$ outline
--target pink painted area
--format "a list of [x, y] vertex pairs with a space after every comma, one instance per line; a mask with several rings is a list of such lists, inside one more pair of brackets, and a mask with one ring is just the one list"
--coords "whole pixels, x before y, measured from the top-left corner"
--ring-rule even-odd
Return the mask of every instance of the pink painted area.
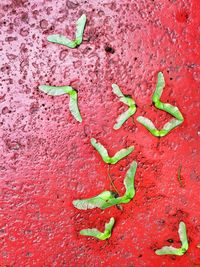
[[[200, 250], [196, 247], [200, 242], [199, 189], [200, 185], [199, 162], [199, 144], [200, 128], [199, 124], [200, 38], [199, 0], [171, 0], [101, 1], [95, 0], [87, 1], [3, 0], [0, 4], [1, 59], [0, 64], [1, 76], [0, 87], [0, 266], [15, 267], [84, 267], [102, 266], [119, 267], [187, 267], [200, 265]], [[123, 206], [123, 212], [114, 207], [103, 211], [99, 210], [79, 211], [72, 206], [72, 200], [93, 196], [110, 188], [106, 165], [90, 144], [91, 136], [105, 145], [111, 155], [120, 149], [133, 144], [136, 148], [130, 156], [111, 167], [111, 174], [120, 193], [124, 193], [123, 180], [132, 160], [137, 160], [138, 168], [135, 179], [136, 195], [133, 201]], [[162, 98], [163, 102], [168, 102], [179, 107], [185, 118], [185, 122], [165, 137], [158, 140], [136, 121], [137, 116], [144, 115], [151, 118], [159, 128], [171, 117], [166, 113], [155, 109], [151, 104], [151, 97], [155, 87], [158, 71], [163, 71], [166, 79], [166, 86]], [[52, 97], [45, 95], [38, 90], [38, 85], [47, 83], [53, 85], [71, 85], [77, 89], [79, 94], [79, 105], [83, 119], [83, 124], [76, 122], [69, 112], [68, 103], [68, 96]], [[72, 50], [66, 47], [48, 43], [46, 39], [49, 34], [60, 33], [72, 38], [75, 22], [84, 12], [88, 19], [83, 44], [77, 49]], [[111, 83], [117, 83], [124, 93], [132, 95], [138, 106], [137, 112], [118, 132], [112, 129], [118, 115], [126, 109], [112, 92]], [[154, 250], [170, 243], [166, 240], [173, 239], [173, 246], [180, 246], [177, 230], [180, 221], [186, 222], [190, 246], [188, 251], [183, 257], [161, 256], [155, 255]], [[84, 228], [93, 227], [103, 230], [105, 224], [112, 215], [117, 220], [110, 240], [102, 241], [80, 236], [79, 231]], [[182, 165], [181, 175], [184, 187], [180, 186], [177, 174], [180, 165]], [[113, 48], [110, 54], [108, 47]]]

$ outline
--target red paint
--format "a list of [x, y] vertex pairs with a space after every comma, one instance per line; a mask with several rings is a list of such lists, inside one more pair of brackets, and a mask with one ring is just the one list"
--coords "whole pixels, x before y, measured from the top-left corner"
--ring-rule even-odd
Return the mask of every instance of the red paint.
[[187, 22], [189, 16], [187, 12], [188, 11], [182, 10], [180, 12], [179, 10], [176, 14], [176, 18], [177, 22], [183, 23]]
[[[37, 266], [63, 266], [68, 267], [83, 266], [156, 267], [167, 266], [186, 267], [200, 264], [200, 252], [195, 246], [200, 243], [199, 190], [200, 183], [198, 146], [199, 142], [199, 105], [200, 59], [199, 40], [200, 36], [199, 21], [199, 0], [187, 1], [148, 0], [144, 1], [41, 1], [16, 1], [2, 0], [0, 6], [0, 20], [3, 45], [1, 53], [0, 124], [0, 143], [1, 147], [0, 168], [0, 266], [28, 267]], [[135, 181], [136, 195], [133, 201], [123, 207], [123, 212], [114, 207], [106, 210], [79, 211], [73, 208], [72, 199], [89, 197], [109, 188], [109, 181], [107, 177], [107, 167], [90, 144], [90, 137], [94, 137], [107, 147], [111, 155], [122, 148], [134, 144], [136, 149], [130, 156], [110, 168], [118, 190], [123, 194], [123, 178], [132, 161], [136, 159], [139, 164]], [[169, 119], [169, 115], [152, 107], [151, 96], [154, 90], [158, 71], [163, 71], [166, 79], [166, 87], [161, 100], [178, 106], [184, 115], [185, 122], [159, 141], [136, 122], [136, 117], [144, 114], [153, 120], [159, 128]], [[67, 96], [49, 97], [38, 91], [38, 85], [46, 83], [57, 85], [72, 84], [79, 92], [79, 104], [83, 119], [83, 124], [77, 123], [69, 113]], [[77, 49], [72, 50], [46, 42], [47, 34], [60, 33], [72, 38], [76, 19], [83, 13], [87, 13], [88, 21], [84, 36], [84, 43]], [[133, 118], [128, 120], [120, 130], [116, 131], [112, 129], [117, 116], [126, 108], [111, 91], [111, 83], [117, 83], [124, 92], [133, 96], [138, 106], [137, 112]], [[190, 245], [188, 252], [182, 257], [156, 256], [154, 250], [168, 244], [167, 239], [174, 239], [174, 246], [180, 246], [177, 231], [180, 220], [186, 222]], [[90, 238], [79, 236], [78, 232], [83, 228], [96, 227], [101, 230], [112, 215], [117, 220], [111, 239], [103, 242]], [[177, 172], [181, 163], [182, 167], [181, 175], [186, 187], [180, 187], [177, 177]], [[105, 52], [106, 45], [114, 48], [114, 53]]]

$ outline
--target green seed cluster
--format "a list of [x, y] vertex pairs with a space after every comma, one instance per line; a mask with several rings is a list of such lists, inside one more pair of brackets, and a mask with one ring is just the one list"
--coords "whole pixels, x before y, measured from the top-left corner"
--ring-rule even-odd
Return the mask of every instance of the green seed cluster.
[[[111, 184], [115, 192], [111, 191], [105, 191], [94, 197], [81, 200], [74, 200], [73, 204], [77, 209], [84, 210], [96, 208], [105, 209], [114, 206], [120, 206], [120, 204], [125, 204], [131, 201], [135, 197], [134, 179], [137, 167], [136, 161], [132, 161], [129, 169], [126, 174], [124, 181], [124, 185], [126, 190], [124, 195], [120, 196], [111, 178]], [[137, 117], [137, 121], [143, 125], [151, 134], [157, 137], [162, 137], [166, 135], [177, 126], [183, 123], [184, 119], [181, 113], [177, 107], [167, 103], [164, 103], [160, 100], [165, 84], [163, 73], [159, 71], [157, 82], [156, 89], [152, 97], [152, 101], [155, 107], [172, 115], [174, 118], [164, 125], [162, 129], [158, 130], [150, 119], [142, 116]], [[70, 86], [56, 86], [42, 85], [38, 88], [43, 92], [52, 96], [57, 96], [65, 94], [68, 94], [70, 98], [69, 107], [71, 113], [77, 121], [82, 122], [82, 118], [78, 106], [78, 94], [76, 90]], [[49, 42], [60, 44], [71, 48], [75, 48], [81, 44], [83, 40], [83, 35], [86, 22], [86, 15], [83, 14], [76, 22], [76, 28], [75, 39], [71, 40], [64, 36], [57, 34], [51, 35], [47, 38]], [[131, 96], [123, 94], [117, 84], [112, 84], [113, 93], [119, 97], [119, 100], [128, 106], [128, 110], [121, 114], [118, 118], [113, 128], [116, 130], [120, 128], [124, 123], [127, 120], [136, 113], [137, 107], [135, 102]], [[119, 150], [113, 157], [109, 156], [107, 151], [103, 145], [96, 141], [93, 137], [91, 141], [92, 146], [98, 151], [104, 161], [110, 168], [110, 164], [115, 164], [120, 160], [129, 155], [134, 150], [134, 146]], [[171, 246], [165, 246], [162, 248], [155, 251], [156, 255], [166, 255], [168, 254], [181, 256], [188, 250], [188, 242], [186, 230], [186, 225], [180, 221], [178, 233], [182, 244], [181, 248], [175, 248]], [[94, 228], [81, 230], [79, 234], [86, 236], [92, 236], [102, 240], [108, 239], [111, 235], [115, 220], [112, 216], [110, 221], [105, 224], [105, 229], [103, 233]]]

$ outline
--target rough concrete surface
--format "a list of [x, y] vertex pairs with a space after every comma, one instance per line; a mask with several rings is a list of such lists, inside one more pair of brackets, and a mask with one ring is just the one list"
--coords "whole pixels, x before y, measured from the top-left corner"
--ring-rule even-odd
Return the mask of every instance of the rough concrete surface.
[[[15, 267], [91, 267], [95, 266], [126, 267], [181, 267], [200, 266], [200, 250], [196, 247], [200, 242], [200, 216], [199, 211], [200, 201], [199, 146], [200, 128], [199, 124], [200, 52], [200, 0], [123, 0], [119, 1], [99, 0], [84, 1], [48, 0], [1, 0], [0, 5], [0, 189], [0, 266]], [[126, 158], [111, 167], [111, 175], [120, 193], [124, 193], [123, 178], [133, 159], [139, 163], [135, 179], [136, 194], [133, 201], [123, 206], [123, 211], [113, 207], [102, 211], [98, 209], [83, 211], [75, 209], [72, 204], [73, 199], [90, 197], [110, 188], [106, 165], [90, 144], [90, 137], [95, 138], [105, 146], [111, 155], [120, 149], [132, 145], [136, 146], [134, 152]], [[165, 74], [166, 86], [162, 98], [162, 102], [168, 102], [179, 107], [185, 119], [184, 123], [163, 138], [157, 139], [136, 121], [137, 116], [144, 115], [152, 119], [159, 128], [172, 117], [156, 108], [150, 103], [159, 70]], [[76, 122], [68, 110], [69, 96], [50, 97], [37, 90], [40, 84], [63, 85], [70, 85], [77, 89], [83, 123]], [[82, 44], [76, 50], [47, 42], [48, 34], [60, 33], [72, 38], [74, 36], [75, 22], [84, 12], [87, 16], [87, 23]], [[117, 83], [125, 94], [129, 94], [134, 98], [138, 106], [137, 113], [131, 118], [117, 132], [113, 127], [116, 117], [127, 109], [112, 92], [111, 83]], [[188, 252], [182, 257], [155, 255], [155, 250], [165, 245], [181, 246], [177, 231], [180, 220], [186, 223], [190, 246]], [[101, 230], [112, 215], [117, 221], [111, 238], [106, 241], [80, 236], [79, 231], [84, 228], [95, 227]], [[178, 178], [178, 171], [181, 165], [181, 184]]]

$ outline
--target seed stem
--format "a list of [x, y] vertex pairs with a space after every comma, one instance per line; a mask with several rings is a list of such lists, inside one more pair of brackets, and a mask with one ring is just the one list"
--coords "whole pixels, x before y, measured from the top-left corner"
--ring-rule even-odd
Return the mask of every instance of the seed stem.
[[110, 184], [118, 195], [119, 195], [119, 193], [115, 185], [110, 173], [110, 164], [108, 164], [108, 177], [110, 181]]

